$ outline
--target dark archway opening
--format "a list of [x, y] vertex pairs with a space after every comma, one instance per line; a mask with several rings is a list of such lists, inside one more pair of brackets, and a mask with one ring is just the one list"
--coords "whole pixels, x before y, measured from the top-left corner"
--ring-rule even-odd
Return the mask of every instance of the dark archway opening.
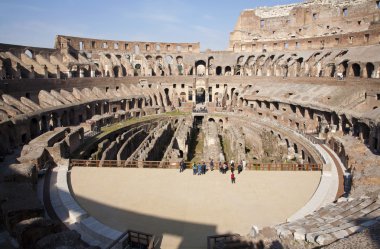
[[222, 68], [223, 67], [220, 66], [216, 67], [216, 75], [220, 76], [221, 74], [222, 76]]
[[359, 64], [355, 63], [352, 65], [352, 68], [354, 77], [360, 77], [360, 73], [361, 69]]
[[204, 104], [205, 100], [205, 94], [206, 96], [205, 89], [203, 88], [197, 88], [196, 91], [196, 104]]
[[366, 64], [367, 78], [373, 78], [374, 66], [374, 64], [370, 63], [368, 63]]

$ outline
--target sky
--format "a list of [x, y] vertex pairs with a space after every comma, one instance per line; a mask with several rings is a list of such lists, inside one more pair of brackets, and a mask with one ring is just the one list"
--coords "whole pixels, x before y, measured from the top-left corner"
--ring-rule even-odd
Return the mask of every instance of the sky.
[[207, 49], [218, 50], [224, 50], [228, 47], [229, 33], [233, 30], [241, 10], [255, 8], [261, 6], [270, 6], [293, 3], [302, 1], [296, 0], [187, 0], [60, 0], [0, 0], [0, 43], [14, 44], [50, 48], [54, 47], [54, 41], [56, 34], [101, 39], [129, 41], [172, 42], [200, 42], [202, 51]]

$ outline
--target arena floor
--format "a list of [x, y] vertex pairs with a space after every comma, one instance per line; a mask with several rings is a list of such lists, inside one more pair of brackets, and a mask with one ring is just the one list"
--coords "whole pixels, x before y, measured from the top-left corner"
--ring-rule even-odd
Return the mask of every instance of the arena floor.
[[282, 172], [246, 171], [237, 176], [236, 184], [231, 184], [229, 174], [223, 175], [216, 171], [200, 176], [192, 176], [192, 169], [180, 174], [178, 170], [164, 169], [134, 169], [112, 168], [84, 168], [76, 167], [72, 169], [71, 178], [72, 188], [79, 203], [87, 212], [105, 224], [120, 231], [131, 229], [155, 234], [163, 237], [160, 248], [206, 248], [207, 235], [230, 233], [248, 234], [252, 225], [262, 227], [283, 222], [309, 201], [319, 183], [321, 172]]

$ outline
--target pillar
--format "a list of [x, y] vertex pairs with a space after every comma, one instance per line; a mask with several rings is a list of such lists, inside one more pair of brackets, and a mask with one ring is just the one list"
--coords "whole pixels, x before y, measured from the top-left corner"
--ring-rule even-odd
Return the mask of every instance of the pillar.
[[79, 71], [79, 76], [80, 78], [84, 78], [84, 71], [81, 67]]

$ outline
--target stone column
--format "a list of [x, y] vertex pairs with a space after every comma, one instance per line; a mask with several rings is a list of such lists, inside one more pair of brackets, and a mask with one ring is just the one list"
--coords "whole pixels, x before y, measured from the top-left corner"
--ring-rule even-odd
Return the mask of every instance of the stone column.
[[134, 108], [138, 108], [138, 99], [134, 99]]
[[70, 78], [72, 78], [72, 72], [69, 70], [67, 73], [67, 77]]
[[91, 70], [90, 75], [93, 79], [95, 76], [95, 69], [94, 71], [92, 67]]

